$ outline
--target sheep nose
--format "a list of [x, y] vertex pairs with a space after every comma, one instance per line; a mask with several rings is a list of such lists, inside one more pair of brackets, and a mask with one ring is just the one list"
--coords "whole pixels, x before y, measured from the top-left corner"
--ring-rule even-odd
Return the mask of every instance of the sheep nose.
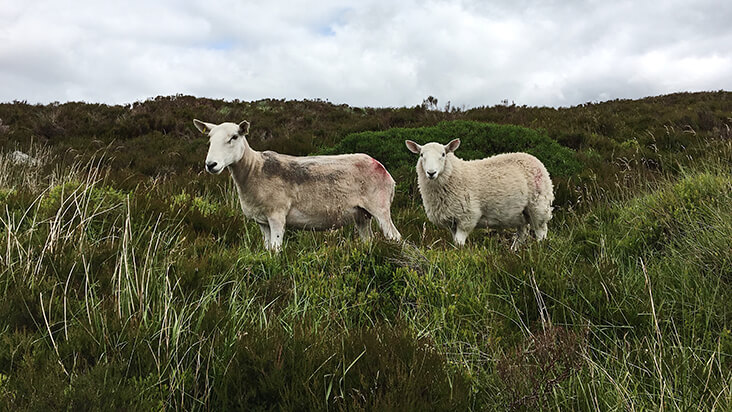
[[428, 171], [426, 172], [427, 174], [430, 179], [434, 179], [436, 174], [436, 171]]
[[213, 172], [217, 164], [217, 162], [206, 162], [206, 168], [209, 172]]

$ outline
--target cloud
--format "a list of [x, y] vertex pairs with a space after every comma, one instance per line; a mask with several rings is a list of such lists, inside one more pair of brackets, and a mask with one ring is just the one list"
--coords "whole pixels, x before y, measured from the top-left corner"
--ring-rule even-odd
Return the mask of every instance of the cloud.
[[519, 104], [561, 106], [615, 98], [632, 98], [678, 91], [729, 89], [732, 84], [732, 29], [732, 9], [716, 1], [614, 2], [580, 1], [549, 2], [529, 1], [337, 1], [312, 2], [300, 1], [243, 2], [233, 1], [142, 2], [137, 0], [114, 4], [82, 0], [16, 2], [0, 10], [0, 77], [0, 101], [22, 100], [41, 102], [76, 100], [95, 102], [123, 103], [179, 93], [216, 98], [251, 100], [266, 98], [318, 98], [359, 106], [413, 106], [431, 95], [457, 106], [493, 105], [506, 98]]

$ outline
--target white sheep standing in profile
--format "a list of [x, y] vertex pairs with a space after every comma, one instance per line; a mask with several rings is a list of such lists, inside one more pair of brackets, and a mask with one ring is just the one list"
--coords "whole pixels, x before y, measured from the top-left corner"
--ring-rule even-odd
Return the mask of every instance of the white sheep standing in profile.
[[466, 161], [455, 156], [454, 152], [460, 144], [460, 139], [454, 139], [446, 145], [434, 142], [422, 146], [410, 140], [405, 141], [407, 148], [420, 156], [416, 167], [419, 187], [427, 217], [434, 224], [448, 227], [451, 231], [456, 245], [463, 246], [473, 228], [517, 228], [517, 236], [513, 249], [524, 242], [531, 226], [538, 242], [547, 236], [547, 223], [552, 218], [553, 186], [549, 175], [543, 164], [535, 157], [526, 153], [506, 153], [478, 160]]
[[250, 147], [245, 136], [249, 133], [249, 122], [213, 124], [194, 119], [194, 124], [198, 130], [209, 136], [209, 148], [204, 167], [209, 173], [218, 174], [225, 169], [229, 170], [233, 178], [244, 215], [257, 222], [263, 235], [265, 247], [272, 251], [280, 251], [286, 226], [317, 230], [334, 229], [348, 224], [355, 223], [362, 238], [368, 239], [371, 235], [371, 218], [375, 217], [386, 238], [399, 241], [401, 236], [391, 220], [390, 209], [396, 183], [382, 164], [365, 154], [296, 157], [269, 151], [259, 152]]

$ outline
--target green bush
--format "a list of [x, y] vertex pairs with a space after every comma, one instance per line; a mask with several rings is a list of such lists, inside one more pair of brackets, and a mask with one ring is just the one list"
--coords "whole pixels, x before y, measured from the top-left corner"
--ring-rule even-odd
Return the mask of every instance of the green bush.
[[560, 145], [544, 132], [513, 125], [503, 125], [470, 121], [444, 121], [435, 126], [414, 128], [395, 128], [380, 132], [362, 132], [349, 135], [331, 148], [322, 151], [323, 154], [348, 153], [366, 153], [383, 163], [390, 171], [412, 169], [416, 163], [416, 157], [405, 148], [404, 141], [408, 139], [423, 144], [434, 141], [444, 144], [455, 138], [461, 138], [461, 145], [456, 154], [466, 160], [477, 159], [508, 152], [526, 152], [534, 155], [544, 163], [552, 176], [570, 176], [582, 169], [574, 151]]

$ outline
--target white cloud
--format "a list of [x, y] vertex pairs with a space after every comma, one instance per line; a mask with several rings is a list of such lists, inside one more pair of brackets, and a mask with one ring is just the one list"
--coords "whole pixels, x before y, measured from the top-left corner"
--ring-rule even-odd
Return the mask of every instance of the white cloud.
[[585, 1], [544, 2], [523, 0], [499, 2], [462, 1], [394, 2], [382, 0], [313, 3], [304, 1], [239, 2], [231, 1], [150, 2], [136, 1], [112, 4], [90, 1], [21, 1], [0, 7], [0, 101], [23, 100], [38, 102], [77, 100], [120, 104], [156, 96], [180, 93], [217, 98], [250, 100], [264, 98], [318, 98], [360, 106], [413, 106], [429, 95], [458, 106], [494, 105], [504, 98], [528, 105], [570, 105], [596, 100], [639, 97], [678, 91], [730, 89], [732, 85], [732, 28], [732, 7], [716, 1], [613, 2]]

